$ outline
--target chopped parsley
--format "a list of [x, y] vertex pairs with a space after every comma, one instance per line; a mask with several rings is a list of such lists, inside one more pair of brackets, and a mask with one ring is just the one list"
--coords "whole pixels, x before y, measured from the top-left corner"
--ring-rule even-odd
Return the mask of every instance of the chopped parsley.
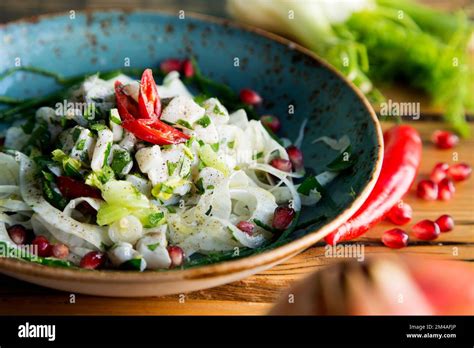
[[211, 121], [211, 118], [210, 120], [209, 116], [206, 115], [200, 119], [195, 122], [200, 125], [204, 128], [206, 128], [210, 125]]

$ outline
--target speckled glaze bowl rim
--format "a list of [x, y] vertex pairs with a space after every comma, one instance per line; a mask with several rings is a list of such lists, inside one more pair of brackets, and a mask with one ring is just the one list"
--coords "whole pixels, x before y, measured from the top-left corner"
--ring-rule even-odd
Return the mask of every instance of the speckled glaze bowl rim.
[[[310, 232], [304, 236], [272, 250], [234, 260], [225, 261], [193, 268], [162, 271], [155, 271], [139, 272], [112, 270], [85, 270], [77, 268], [71, 269], [46, 266], [19, 260], [7, 258], [0, 258], [0, 271], [16, 272], [29, 276], [38, 276], [45, 279], [65, 280], [74, 281], [79, 283], [84, 282], [97, 281], [103, 283], [162, 283], [184, 280], [197, 280], [217, 277], [276, 264], [285, 260], [301, 252], [323, 238], [347, 220], [359, 209], [371, 192], [378, 178], [383, 160], [383, 137], [381, 127], [375, 112], [369, 102], [361, 92], [335, 68], [311, 51], [294, 42], [280, 36], [261, 29], [227, 19], [186, 11], [186, 15], [191, 18], [224, 26], [228, 26], [257, 35], [261, 36], [278, 43], [309, 57], [336, 76], [353, 91], [364, 106], [374, 125], [376, 132], [378, 146], [377, 153], [377, 159], [371, 174], [371, 178], [362, 191], [347, 208], [329, 223], [317, 230]], [[92, 10], [76, 11], [76, 14], [81, 14], [86, 16], [101, 13], [121, 13], [125, 15], [138, 14], [177, 15], [169, 11], [155, 11], [139, 9], [130, 10], [112, 9], [105, 10]], [[0, 30], [10, 25], [27, 24], [33, 24], [45, 19], [50, 19], [67, 15], [67, 11], [28, 17], [0, 24]]]

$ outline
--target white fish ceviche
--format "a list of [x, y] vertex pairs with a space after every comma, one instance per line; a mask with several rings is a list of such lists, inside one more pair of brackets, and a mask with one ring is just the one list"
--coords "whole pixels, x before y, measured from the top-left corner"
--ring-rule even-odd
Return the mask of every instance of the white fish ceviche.
[[[43, 264], [91, 269], [107, 268], [126, 269], [138, 271], [172, 269], [226, 260], [231, 256], [247, 255], [270, 245], [294, 229], [303, 205], [314, 205], [319, 201], [326, 185], [336, 177], [341, 166], [316, 174], [306, 175], [300, 147], [306, 121], [294, 143], [276, 136], [281, 124], [276, 116], [266, 115], [256, 119], [255, 109], [262, 99], [254, 90], [244, 89], [233, 103], [210, 93], [208, 88], [193, 88], [193, 82], [201, 87], [210, 80], [202, 76], [194, 63], [189, 60], [185, 72], [166, 67], [182, 65], [170, 63], [178, 60], [169, 60], [161, 65], [162, 84], [156, 84], [151, 68], [144, 70], [140, 80], [121, 74], [107, 77], [105, 73], [88, 76], [68, 87], [64, 102], [38, 104], [33, 117], [27, 117], [13, 123], [6, 132], [0, 159], [0, 243], [20, 258]], [[336, 148], [338, 157], [351, 146], [346, 136], [343, 140], [326, 138], [320, 139]], [[19, 249], [31, 245], [30, 254], [20, 256]], [[225, 91], [229, 93], [230, 87], [214, 84]]]

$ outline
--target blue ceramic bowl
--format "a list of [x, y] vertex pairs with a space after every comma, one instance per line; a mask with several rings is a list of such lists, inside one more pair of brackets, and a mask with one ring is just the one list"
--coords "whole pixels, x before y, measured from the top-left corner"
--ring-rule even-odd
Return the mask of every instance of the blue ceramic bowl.
[[[353, 168], [337, 177], [328, 188], [328, 194], [315, 206], [302, 210], [301, 223], [324, 215], [321, 220], [293, 233], [294, 241], [274, 250], [245, 258], [197, 268], [163, 273], [149, 272], [143, 274], [112, 271], [96, 272], [83, 272], [75, 270], [58, 270], [11, 260], [0, 260], [0, 270], [20, 278], [61, 289], [104, 295], [154, 295], [202, 288], [237, 279], [269, 267], [309, 247], [343, 222], [359, 208], [375, 183], [382, 163], [382, 140], [380, 128], [373, 110], [360, 92], [331, 67], [310, 52], [275, 35], [209, 17], [186, 14], [186, 19], [180, 19], [175, 15], [147, 12], [126, 12], [114, 11], [45, 16], [11, 23], [0, 27], [0, 73], [12, 67], [17, 63], [49, 69], [68, 76], [123, 67], [127, 64], [136, 68], [155, 67], [165, 58], [194, 56], [204, 74], [227, 84], [236, 91], [248, 86], [259, 92], [265, 100], [257, 112], [277, 115], [282, 121], [282, 136], [296, 139], [302, 120], [308, 119], [302, 148], [306, 166], [320, 173], [337, 154], [321, 142], [313, 144], [312, 141], [322, 136], [338, 138], [348, 134], [357, 162]], [[41, 95], [58, 88], [52, 79], [25, 73], [18, 73], [0, 81], [0, 95], [23, 98]], [[102, 273], [101, 280], [154, 284], [147, 288], [143, 286], [134, 291], [115, 289], [104, 290], [104, 285], [94, 277]], [[79, 275], [91, 280], [88, 287], [79, 289], [74, 281]], [[62, 282], [54, 285], [50, 280], [60, 277]], [[172, 283], [186, 278], [189, 283]], [[289, 113], [290, 104], [294, 109], [294, 114]], [[240, 66], [234, 66], [237, 58]]]

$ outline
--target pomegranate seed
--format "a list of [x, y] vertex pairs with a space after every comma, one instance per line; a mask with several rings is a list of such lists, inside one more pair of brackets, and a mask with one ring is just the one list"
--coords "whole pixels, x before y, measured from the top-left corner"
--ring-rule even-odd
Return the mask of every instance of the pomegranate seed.
[[453, 165], [448, 168], [447, 173], [450, 178], [455, 181], [463, 181], [469, 178], [472, 172], [472, 169], [470, 165], [465, 163], [459, 163]]
[[26, 229], [21, 225], [13, 225], [7, 229], [9, 235], [13, 242], [18, 245], [21, 245], [26, 243], [28, 234]]
[[451, 200], [454, 195], [455, 191], [455, 187], [453, 181], [447, 178], [446, 178], [442, 180], [441, 181], [438, 186], [438, 199], [441, 200]]
[[96, 269], [101, 267], [105, 262], [106, 258], [104, 253], [96, 251], [92, 251], [84, 255], [80, 262], [80, 266], [81, 268], [90, 269]]
[[432, 136], [432, 140], [437, 147], [441, 149], [448, 149], [452, 148], [458, 144], [459, 140], [458, 136], [452, 132], [448, 131], [447, 131], [438, 130], [434, 132]]
[[182, 63], [181, 61], [177, 59], [172, 58], [164, 61], [160, 64], [160, 68], [162, 72], [167, 73], [171, 72], [172, 71], [180, 71], [182, 67]]
[[240, 92], [240, 98], [243, 103], [250, 105], [256, 105], [261, 104], [262, 100], [261, 96], [254, 91], [250, 89], [246, 88], [247, 89], [242, 89]]
[[187, 59], [182, 63], [182, 69], [183, 73], [186, 78], [190, 78], [194, 76], [195, 72], [194, 66], [191, 60]]
[[438, 226], [439, 226], [441, 232], [448, 232], [452, 230], [453, 230], [455, 224], [453, 218], [449, 215], [446, 214], [441, 216], [435, 221]]
[[400, 202], [400, 203], [396, 205], [388, 212], [387, 217], [391, 222], [397, 225], [404, 225], [411, 221], [413, 211], [410, 205], [406, 203], [402, 202]]
[[280, 129], [281, 125], [280, 120], [276, 117], [272, 115], [265, 115], [261, 117], [260, 120], [264, 126], [268, 127], [269, 129], [275, 133], [277, 133]]
[[436, 239], [439, 235], [440, 233], [440, 229], [438, 225], [434, 222], [426, 219], [427, 220], [422, 220], [420, 221], [412, 227], [412, 231], [417, 238], [423, 240], [432, 240]]
[[52, 248], [52, 256], [59, 259], [65, 259], [68, 257], [69, 253], [69, 249], [66, 245], [59, 243], [57, 244], [55, 244]]
[[238, 226], [236, 227], [250, 236], [252, 237], [255, 226], [254, 224], [248, 221], [241, 221], [235, 226]]
[[382, 236], [382, 241], [384, 245], [390, 248], [395, 249], [399, 249], [407, 246], [408, 242], [408, 236], [406, 232], [398, 228], [395, 228], [384, 232]]
[[295, 215], [295, 210], [289, 207], [277, 207], [275, 210], [272, 225], [272, 227], [278, 230], [285, 230], [291, 223]]
[[294, 169], [297, 171], [301, 170], [303, 167], [303, 155], [300, 149], [293, 145], [292, 145], [285, 149], [287, 150], [288, 155]]
[[37, 250], [38, 256], [43, 257], [47, 257], [51, 256], [52, 252], [52, 246], [49, 242], [45, 236], [39, 235], [33, 239], [32, 244], [35, 246], [37, 246]]
[[417, 190], [417, 196], [425, 200], [431, 201], [432, 200], [436, 200], [438, 195], [438, 185], [434, 182], [431, 180], [423, 180], [418, 183]]
[[444, 162], [438, 162], [434, 167], [430, 175], [430, 178], [433, 182], [438, 183], [447, 176], [447, 172], [449, 168], [448, 164]]
[[184, 251], [178, 246], [168, 246], [167, 248], [171, 261], [171, 268], [177, 267], [182, 265], [184, 261]]
[[292, 170], [292, 163], [288, 160], [287, 160], [280, 158], [274, 158], [270, 163], [271, 166], [275, 167], [275, 168], [285, 172], [291, 172]]

